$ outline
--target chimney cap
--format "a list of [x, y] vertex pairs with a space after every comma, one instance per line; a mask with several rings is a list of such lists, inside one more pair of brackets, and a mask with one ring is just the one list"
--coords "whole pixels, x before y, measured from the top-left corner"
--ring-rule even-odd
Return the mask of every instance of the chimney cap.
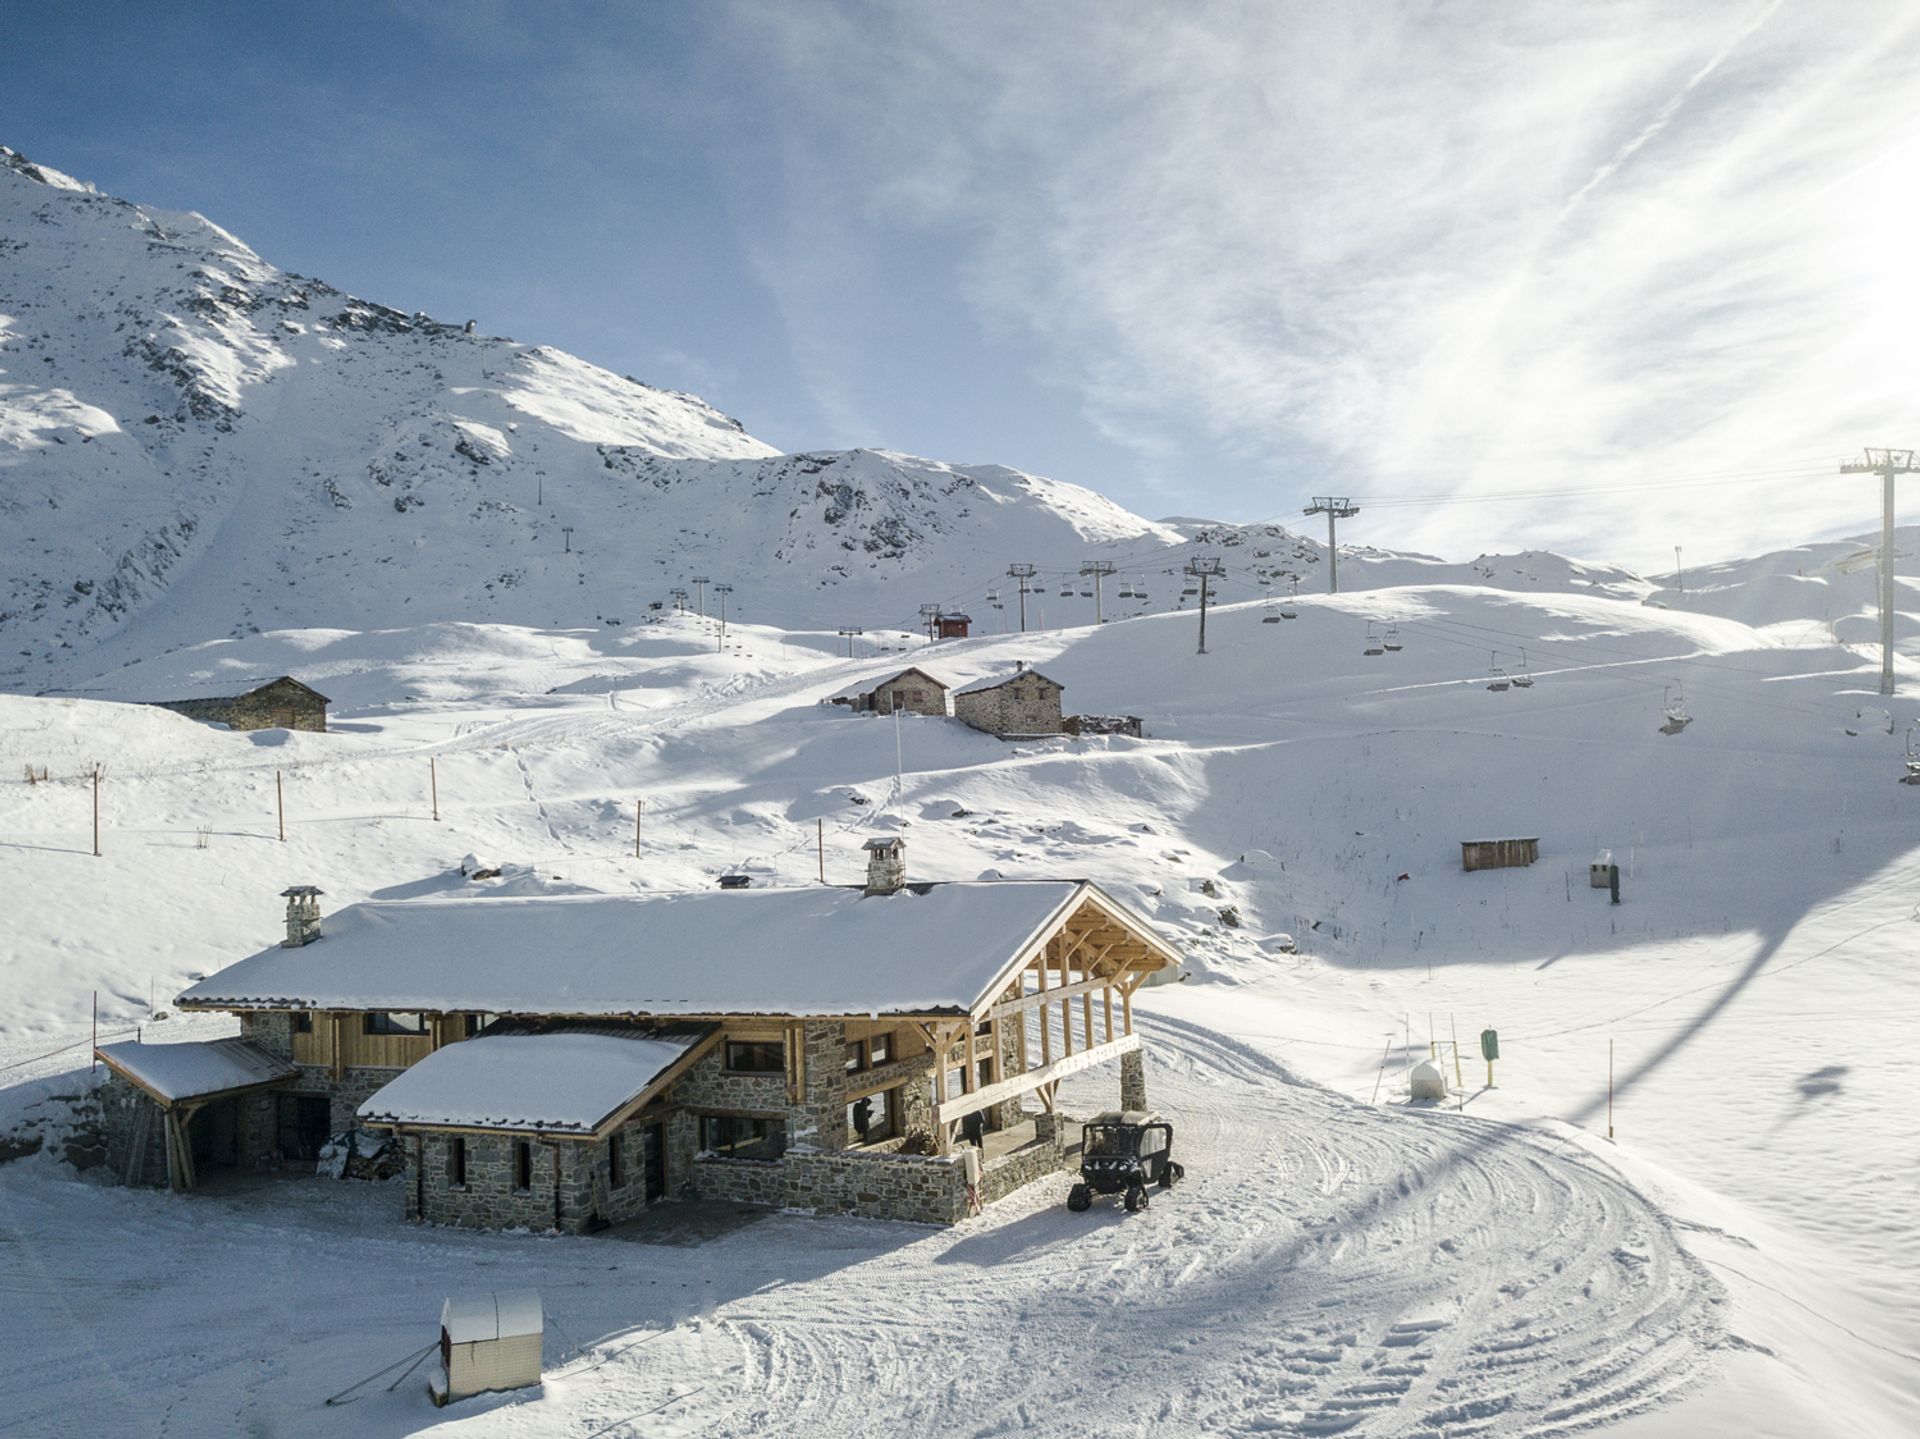
[[281, 891], [281, 897], [305, 897], [322, 895], [326, 892], [312, 885], [296, 885]]
[[871, 838], [864, 843], [862, 847], [864, 851], [881, 852], [887, 852], [904, 847], [904, 838], [897, 836]]

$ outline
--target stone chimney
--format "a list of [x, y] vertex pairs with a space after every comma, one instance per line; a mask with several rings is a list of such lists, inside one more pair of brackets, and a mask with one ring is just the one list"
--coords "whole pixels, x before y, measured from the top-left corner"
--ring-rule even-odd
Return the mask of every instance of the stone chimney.
[[905, 885], [904, 856], [904, 840], [897, 837], [869, 839], [863, 847], [868, 857], [868, 872], [864, 893], [869, 896], [894, 894]]
[[281, 947], [293, 948], [304, 946], [322, 937], [318, 897], [324, 892], [313, 886], [293, 886], [283, 891], [282, 896], [287, 899], [286, 936]]

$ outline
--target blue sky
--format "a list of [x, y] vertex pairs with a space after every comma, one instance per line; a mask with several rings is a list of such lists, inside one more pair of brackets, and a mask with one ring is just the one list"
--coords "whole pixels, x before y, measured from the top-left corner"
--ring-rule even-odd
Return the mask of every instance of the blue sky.
[[1831, 472], [1858, 445], [1920, 443], [1912, 340], [1920, 313], [1913, 249], [1920, 198], [1920, 7], [1895, 3], [1336, 4], [1115, 4], [817, 4], [277, 5], [28, 4], [12, 8], [0, 63], [0, 142], [124, 197], [207, 214], [279, 264], [382, 302], [557, 346], [650, 382], [699, 392], [783, 449], [884, 445], [958, 461], [997, 461], [1092, 486], [1149, 515], [1284, 516], [1318, 492], [1355, 494], [1368, 506], [1346, 537], [1451, 556], [1531, 545], [1653, 566], [1679, 542], [1693, 561], [1866, 524], [1875, 508], [1867, 486]]

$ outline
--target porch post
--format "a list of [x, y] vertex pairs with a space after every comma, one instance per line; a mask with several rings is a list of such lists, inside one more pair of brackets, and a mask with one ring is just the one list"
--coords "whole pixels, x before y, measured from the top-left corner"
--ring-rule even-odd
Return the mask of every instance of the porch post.
[[1148, 1100], [1144, 1068], [1144, 1050], [1134, 1049], [1121, 1056], [1120, 1106], [1123, 1110], [1142, 1111], [1148, 1109]]

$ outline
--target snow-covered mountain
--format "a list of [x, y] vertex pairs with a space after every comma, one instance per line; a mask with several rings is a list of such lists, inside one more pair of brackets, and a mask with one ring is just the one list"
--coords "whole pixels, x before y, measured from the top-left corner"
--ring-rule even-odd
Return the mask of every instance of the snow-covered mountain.
[[[280, 629], [355, 629], [470, 621], [569, 628], [633, 622], [701, 575], [734, 585], [733, 614], [791, 627], [910, 626], [923, 602], [969, 608], [988, 633], [1019, 625], [1010, 562], [1035, 565], [1027, 620], [1035, 627], [1089, 622], [1094, 598], [1078, 567], [1097, 558], [1116, 565], [1100, 596], [1109, 618], [1180, 609], [1196, 602], [1182, 565], [1196, 553], [1224, 557], [1221, 599], [1323, 590], [1325, 547], [1282, 526], [1148, 520], [1082, 488], [995, 465], [953, 465], [880, 450], [782, 455], [701, 399], [612, 374], [559, 351], [388, 308], [276, 268], [210, 220], [128, 203], [0, 147], [0, 510], [0, 682], [16, 688], [67, 687], [186, 645]], [[1648, 588], [1631, 575], [1534, 555], [1460, 565], [1378, 549], [1342, 549], [1349, 586], [1458, 582], [1519, 589], [1590, 588], [1636, 598]]]

